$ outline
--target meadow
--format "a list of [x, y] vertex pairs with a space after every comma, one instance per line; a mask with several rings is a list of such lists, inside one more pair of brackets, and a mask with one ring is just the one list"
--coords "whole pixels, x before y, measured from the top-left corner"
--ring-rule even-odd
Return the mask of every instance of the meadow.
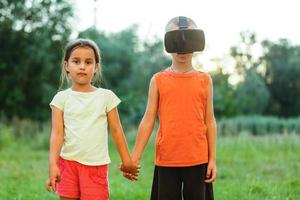
[[[289, 134], [262, 136], [252, 136], [248, 134], [241, 134], [238, 136], [223, 136], [218, 138], [217, 153], [218, 178], [214, 185], [215, 200], [300, 200], [300, 135], [293, 134]], [[26, 140], [16, 141], [11, 141], [9, 145], [4, 145], [0, 150], [0, 200], [53, 200], [58, 199], [53, 192], [49, 193], [45, 191], [44, 184], [48, 174], [48, 150], [36, 145], [36, 138], [27, 138]], [[124, 178], [118, 170], [118, 165], [120, 161], [117, 151], [113, 143], [110, 138], [110, 154], [112, 161], [109, 170], [109, 180], [111, 196], [110, 200], [145, 200], [149, 199], [152, 180], [154, 153], [154, 142], [152, 138], [146, 149], [141, 163], [142, 167], [138, 181], [132, 182]], [[129, 146], [131, 150], [134, 143], [133, 139], [129, 139]]]

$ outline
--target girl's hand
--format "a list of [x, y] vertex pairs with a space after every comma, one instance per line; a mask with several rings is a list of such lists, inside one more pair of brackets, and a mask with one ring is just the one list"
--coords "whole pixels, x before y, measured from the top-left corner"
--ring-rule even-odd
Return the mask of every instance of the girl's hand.
[[126, 172], [123, 172], [123, 177], [124, 177], [132, 181], [137, 181], [138, 179], [137, 180], [138, 175], [134, 175]]
[[217, 172], [216, 163], [215, 161], [209, 161], [208, 164], [207, 169], [206, 178], [205, 182], [207, 183], [211, 183], [214, 182], [217, 176]]
[[132, 180], [137, 180], [138, 175], [140, 167], [139, 162], [137, 161], [135, 162], [131, 162], [126, 165], [123, 163], [122, 162], [119, 166], [119, 170], [123, 172], [123, 176], [128, 179], [134, 181]]
[[51, 188], [51, 184], [50, 179], [48, 179], [45, 184], [45, 187], [48, 192], [50, 192], [52, 187]]
[[133, 162], [129, 163], [122, 163], [119, 168], [122, 172], [129, 173], [134, 175], [138, 175], [140, 167], [141, 166], [137, 164], [133, 164]]
[[57, 165], [53, 165], [55, 166], [51, 166], [49, 170], [49, 178], [46, 183], [46, 188], [48, 192], [50, 192], [52, 187], [53, 192], [54, 191], [56, 191], [56, 182], [59, 182], [60, 180], [60, 174], [59, 169]]

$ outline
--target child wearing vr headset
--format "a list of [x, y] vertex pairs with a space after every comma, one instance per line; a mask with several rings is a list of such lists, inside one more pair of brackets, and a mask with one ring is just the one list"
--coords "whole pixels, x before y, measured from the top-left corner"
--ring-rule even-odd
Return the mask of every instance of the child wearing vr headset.
[[[182, 196], [186, 200], [213, 200], [212, 182], [216, 179], [216, 154], [215, 150], [216, 142], [216, 124], [213, 111], [213, 86], [211, 77], [206, 73], [200, 72], [195, 70], [192, 65], [192, 60], [193, 52], [203, 50], [205, 41], [203, 31], [197, 28], [195, 23], [192, 19], [180, 16], [170, 20], [166, 27], [166, 32], [164, 42], [166, 50], [172, 57], [172, 64], [164, 70], [157, 73], [153, 76], [150, 82], [147, 108], [139, 127], [135, 146], [132, 153], [132, 160], [138, 164], [154, 127], [157, 114], [159, 119], [159, 128], [157, 133], [156, 142], [155, 166], [154, 173], [151, 196], [151, 200], [181, 200]], [[124, 176], [130, 179], [130, 174], [125, 173]]]

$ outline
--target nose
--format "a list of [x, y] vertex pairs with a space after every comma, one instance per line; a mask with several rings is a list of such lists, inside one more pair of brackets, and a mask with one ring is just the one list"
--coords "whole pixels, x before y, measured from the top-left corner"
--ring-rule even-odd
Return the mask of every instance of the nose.
[[85, 63], [84, 62], [80, 64], [79, 68], [82, 70], [86, 69], [85, 68]]

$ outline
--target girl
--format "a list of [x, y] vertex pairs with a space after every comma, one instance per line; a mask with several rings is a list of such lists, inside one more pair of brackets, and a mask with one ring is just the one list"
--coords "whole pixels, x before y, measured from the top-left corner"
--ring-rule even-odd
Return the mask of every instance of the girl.
[[122, 161], [121, 171], [125, 171], [137, 178], [139, 167], [132, 162], [120, 121], [117, 109], [120, 99], [111, 91], [106, 89], [93, 87], [92, 83], [99, 77], [101, 59], [98, 47], [93, 41], [85, 39], [77, 39], [66, 46], [63, 62], [61, 79], [63, 84], [67, 76], [71, 79], [71, 87], [56, 94], [50, 104], [52, 111], [52, 123], [50, 143], [49, 164], [49, 180], [47, 183], [47, 190], [53, 189], [58, 194], [62, 200], [74, 199], [91, 200], [105, 200], [109, 198], [109, 193], [107, 176], [110, 159], [108, 153], [107, 125], [109, 127]]

